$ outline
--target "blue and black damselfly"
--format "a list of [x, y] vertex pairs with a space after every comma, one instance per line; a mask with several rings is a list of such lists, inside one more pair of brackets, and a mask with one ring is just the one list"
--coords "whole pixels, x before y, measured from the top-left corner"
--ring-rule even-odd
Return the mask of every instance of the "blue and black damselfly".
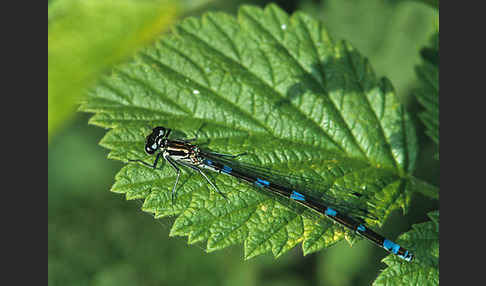
[[157, 153], [153, 164], [149, 164], [141, 160], [129, 160], [135, 162], [139, 162], [149, 167], [156, 168], [161, 156], [172, 166], [177, 175], [172, 191], [172, 199], [174, 196], [181, 172], [180, 166], [187, 167], [201, 174], [214, 190], [226, 198], [226, 197], [206, 175], [203, 170], [208, 170], [229, 175], [274, 194], [280, 195], [290, 199], [323, 215], [342, 225], [377, 245], [407, 261], [412, 261], [414, 255], [404, 248], [380, 235], [367, 227], [364, 223], [357, 220], [350, 215], [354, 211], [345, 212], [331, 202], [311, 196], [305, 191], [297, 190], [298, 188], [287, 185], [275, 179], [271, 175], [261, 171], [255, 171], [236, 163], [232, 164], [230, 158], [234, 158], [240, 155], [229, 155], [203, 150], [197, 145], [190, 143], [193, 140], [177, 139], [168, 139], [172, 129], [167, 129], [163, 127], [156, 127], [146, 139], [145, 152], [150, 155]]

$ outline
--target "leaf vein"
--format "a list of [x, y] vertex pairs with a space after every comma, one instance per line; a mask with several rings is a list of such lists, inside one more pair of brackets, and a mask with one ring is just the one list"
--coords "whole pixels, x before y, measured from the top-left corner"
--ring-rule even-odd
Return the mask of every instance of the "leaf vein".
[[[230, 62], [240, 67], [246, 72], [270, 90], [275, 95], [280, 99], [285, 99], [287, 98], [267, 83], [250, 71], [250, 69], [241, 63], [235, 61], [220, 51], [215, 49], [207, 43], [202, 39], [198, 37], [198, 35], [191, 32], [181, 27], [182, 30], [191, 35], [201, 43], [205, 45], [209, 49], [220, 55], [226, 59]], [[338, 144], [326, 131], [322, 129], [318, 123], [314, 121], [311, 117], [298, 108], [297, 109], [293, 104], [289, 105], [297, 112], [295, 113], [304, 117], [308, 122], [316, 127], [318, 132], [322, 133], [324, 135], [338, 148], [343, 152], [346, 153], [346, 151], [341, 144]], [[264, 128], [274, 137], [278, 138], [271, 132], [269, 128]]]
[[[346, 131], [350, 134], [348, 134], [351, 139], [361, 152], [365, 158], [369, 158], [366, 153], [358, 143], [355, 137], [352, 133], [351, 130], [344, 119], [342, 114], [339, 111], [332, 100], [329, 100], [328, 94], [324, 86], [316, 79], [314, 75], [306, 70], [302, 65], [275, 36], [258, 22], [257, 20], [252, 17], [252, 15], [247, 14], [248, 18], [258, 25], [262, 31], [263, 31], [276, 41], [280, 46], [296, 64], [304, 73], [309, 74], [315, 83], [321, 88], [323, 92], [326, 96], [330, 104], [329, 106], [334, 110], [337, 115], [338, 113], [341, 123], [346, 127]], [[321, 129], [330, 139], [333, 143], [337, 142], [327, 133], [322, 129], [318, 123], [313, 120], [308, 116], [301, 110], [293, 105], [292, 105], [300, 114], [304, 114], [307, 118]], [[347, 153], [345, 149], [344, 149], [342, 145], [336, 145], [340, 147], [343, 152]]]
[[345, 49], [345, 51], [348, 61], [350, 64], [352, 72], [361, 91], [361, 93], [365, 96], [363, 96], [369, 108], [372, 112], [371, 112], [376, 120], [377, 124], [380, 128], [379, 129], [382, 136], [382, 139], [387, 143], [387, 147], [389, 147], [385, 149], [387, 150], [389, 154], [388, 154], [393, 160], [395, 167], [398, 169], [399, 164], [397, 160], [394, 156], [391, 150], [391, 145], [386, 136], [384, 131], [383, 126], [377, 115], [372, 107], [371, 103], [366, 95], [365, 90], [360, 79], [359, 78], [357, 70], [353, 60], [352, 61], [351, 55], [348, 50], [349, 49]]
[[[270, 129], [263, 123], [254, 118], [253, 116], [236, 104], [230, 101], [214, 90], [210, 86], [205, 86], [195, 81], [191, 78], [189, 78], [183, 74], [169, 66], [161, 62], [160, 62], [148, 55], [144, 55], [148, 59], [169, 71], [191, 82], [195, 85], [199, 86], [198, 88], [204, 89], [216, 95], [223, 101], [227, 104], [234, 108], [234, 109], [239, 111], [240, 115], [244, 115], [248, 120], [253, 122], [267, 131], [268, 133], [273, 135]], [[210, 122], [214, 122], [211, 120], [206, 120], [204, 121]], [[204, 120], [203, 117], [198, 119]]]

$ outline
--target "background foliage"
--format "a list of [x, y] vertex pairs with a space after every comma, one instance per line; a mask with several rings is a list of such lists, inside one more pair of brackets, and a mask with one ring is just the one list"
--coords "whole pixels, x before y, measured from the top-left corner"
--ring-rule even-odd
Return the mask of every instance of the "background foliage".
[[155, 0], [145, 1], [121, 0], [74, 0], [70, 1], [59, 0], [49, 2], [48, 7], [48, 139], [52, 133], [70, 119], [76, 107], [76, 102], [80, 100], [86, 88], [93, 84], [97, 78], [112, 65], [122, 61], [143, 45], [148, 43], [160, 33], [166, 30], [175, 19], [177, 7], [174, 1]]
[[[213, 285], [234, 284], [250, 285], [263, 283], [267, 284], [290, 285], [294, 284], [353, 285], [369, 284], [377, 275], [379, 260], [385, 255], [382, 251], [362, 242], [353, 247], [335, 247], [319, 253], [303, 257], [298, 248], [275, 261], [270, 257], [260, 257], [248, 263], [241, 262], [243, 254], [239, 247], [207, 255], [199, 247], [186, 247], [184, 239], [167, 239], [168, 227], [159, 226], [148, 215], [134, 211], [137, 207], [122, 200], [114, 194], [107, 192], [120, 165], [104, 159], [103, 150], [93, 143], [100, 139], [104, 131], [85, 127], [86, 117], [81, 116], [80, 121], [58, 134], [49, 147], [49, 278], [52, 285], [81, 284], [106, 285], [135, 284], [152, 285], [202, 282]], [[362, 8], [359, 1], [342, 1], [343, 9], [337, 1], [327, 1], [316, 4], [308, 0], [295, 6], [313, 14], [332, 15], [335, 19], [323, 20], [330, 32], [339, 38], [346, 38], [362, 53], [369, 57], [377, 72], [390, 78], [401, 96], [411, 101], [412, 111], [415, 104], [410, 93], [420, 84], [412, 68], [420, 62], [419, 48], [427, 45], [430, 34], [424, 33], [424, 22], [431, 32], [436, 28], [434, 10], [417, 3], [394, 4], [390, 2], [377, 1], [373, 15], [383, 15], [383, 22], [397, 23], [400, 18], [409, 33], [393, 32], [390, 27], [390, 34], [377, 32], [375, 36], [363, 37], [364, 23], [379, 21], [371, 17], [359, 20], [367, 17]], [[428, 220], [424, 210], [433, 208], [434, 203], [421, 198], [414, 205], [412, 213], [405, 218], [392, 217], [387, 222], [383, 231], [385, 235], [392, 236], [408, 230], [409, 224]], [[366, 53], [366, 46], [373, 50], [387, 42], [404, 41], [399, 45], [406, 51], [405, 55], [396, 55], [383, 62], [402, 61], [412, 66], [406, 74], [398, 71], [408, 70], [399, 65], [376, 66], [372, 56]], [[429, 161], [431, 151], [427, 153], [430, 142], [419, 127], [419, 142], [425, 151], [419, 157], [422, 166], [437, 164]], [[415, 175], [436, 184], [438, 176], [438, 165], [431, 169], [418, 169]], [[353, 8], [357, 13], [348, 21], [343, 21]], [[348, 262], [366, 259], [371, 263], [352, 264]], [[411, 48], [403, 38], [415, 37]], [[220, 273], [221, 264], [234, 271]], [[383, 42], [383, 33], [391, 38]], [[380, 53], [376, 53], [375, 58], [379, 63]], [[404, 83], [400, 89], [395, 81]], [[89, 250], [80, 254], [78, 249]]]

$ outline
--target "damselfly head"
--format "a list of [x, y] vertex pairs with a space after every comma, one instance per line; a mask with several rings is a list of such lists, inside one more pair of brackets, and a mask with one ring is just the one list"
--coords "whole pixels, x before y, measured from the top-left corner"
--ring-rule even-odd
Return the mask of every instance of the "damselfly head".
[[146, 153], [151, 155], [155, 153], [161, 146], [163, 143], [163, 139], [165, 139], [168, 135], [170, 129], [166, 129], [166, 128], [159, 126], [153, 129], [151, 134], [149, 134], [146, 138], [146, 142], [145, 149]]

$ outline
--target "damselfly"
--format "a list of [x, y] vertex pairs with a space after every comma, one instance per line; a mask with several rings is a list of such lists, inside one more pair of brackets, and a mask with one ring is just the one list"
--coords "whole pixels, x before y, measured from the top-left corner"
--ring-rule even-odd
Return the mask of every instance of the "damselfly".
[[193, 140], [177, 139], [168, 139], [172, 129], [168, 129], [159, 126], [153, 129], [151, 134], [146, 137], [145, 152], [150, 155], [157, 153], [153, 164], [149, 164], [141, 160], [129, 160], [138, 162], [155, 169], [161, 157], [162, 157], [170, 164], [177, 174], [175, 183], [172, 189], [172, 199], [174, 197], [181, 173], [180, 166], [188, 167], [201, 174], [213, 189], [225, 198], [227, 198], [206, 175], [203, 170], [208, 170], [225, 174], [231, 176], [274, 194], [278, 194], [318, 212], [323, 215], [344, 226], [377, 245], [407, 261], [411, 261], [414, 257], [412, 253], [395, 243], [370, 229], [363, 223], [354, 218], [347, 212], [343, 212], [341, 208], [337, 207], [330, 202], [318, 199], [308, 194], [308, 192], [283, 184], [261, 171], [253, 171], [247, 168], [239, 167], [239, 164], [231, 164], [229, 158], [234, 158], [240, 155], [229, 155], [203, 150], [197, 145], [190, 143]]

